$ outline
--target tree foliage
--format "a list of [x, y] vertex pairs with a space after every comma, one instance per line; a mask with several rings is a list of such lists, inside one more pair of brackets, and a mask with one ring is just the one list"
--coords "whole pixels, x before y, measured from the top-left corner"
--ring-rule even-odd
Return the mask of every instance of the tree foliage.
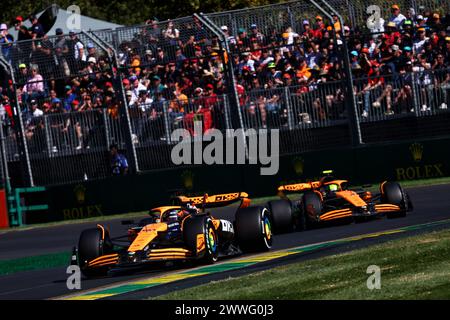
[[96, 0], [95, 2], [91, 0], [25, 0], [16, 1], [8, 0], [2, 0], [0, 4], [0, 23], [4, 22], [10, 24], [16, 16], [20, 15], [27, 18], [31, 13], [36, 13], [41, 11], [53, 3], [55, 3], [64, 9], [73, 4], [78, 5], [83, 15], [124, 25], [129, 25], [140, 24], [149, 19], [155, 17], [160, 20], [163, 20], [185, 16], [195, 13], [203, 12], [205, 13], [230, 10], [267, 4], [281, 2], [274, 0], [186, 0], [182, 1], [178, 0], [136, 0], [132, 1], [114, 0]]

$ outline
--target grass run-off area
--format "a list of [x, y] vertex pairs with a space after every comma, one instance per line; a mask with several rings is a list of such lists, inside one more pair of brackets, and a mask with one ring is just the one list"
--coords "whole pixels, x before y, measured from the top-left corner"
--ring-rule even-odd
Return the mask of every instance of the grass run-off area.
[[52, 254], [21, 258], [9, 260], [0, 261], [0, 275], [4, 275], [11, 274], [22, 271], [45, 269], [66, 266], [68, 266], [70, 262], [71, 252], [64, 252]]
[[[173, 292], [156, 299], [178, 299], [182, 300], [197, 299], [265, 299], [269, 300], [280, 299], [450, 299], [450, 229], [416, 236], [398, 239], [393, 241], [345, 253], [292, 264], [236, 278], [231, 278], [183, 290]], [[381, 289], [368, 290], [367, 281], [372, 274], [367, 274], [367, 267], [376, 264], [381, 270]]]

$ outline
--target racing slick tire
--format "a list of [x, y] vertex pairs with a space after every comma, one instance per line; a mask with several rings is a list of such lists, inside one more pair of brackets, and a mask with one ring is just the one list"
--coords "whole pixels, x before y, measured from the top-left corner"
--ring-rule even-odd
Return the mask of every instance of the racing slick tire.
[[109, 237], [109, 233], [105, 230], [104, 239], [102, 239], [102, 231], [99, 227], [83, 230], [79, 238], [78, 247], [78, 253], [79, 265], [82, 272], [86, 277], [91, 277], [104, 275], [108, 272], [108, 267], [94, 267], [89, 268], [86, 266], [86, 262], [96, 258], [112, 250], [112, 245]]
[[276, 233], [280, 233], [293, 231], [295, 225], [294, 216], [294, 211], [291, 203], [289, 200], [282, 199], [278, 200], [270, 201], [266, 204], [270, 212], [270, 216], [272, 224], [272, 230]]
[[204, 253], [200, 253], [203, 255], [199, 261], [209, 264], [215, 263], [218, 259], [219, 249], [219, 239], [218, 234], [210, 217], [208, 216], [191, 216], [184, 222], [183, 227], [183, 237], [188, 249], [199, 254], [197, 251], [197, 235], [202, 234], [204, 235], [205, 244]]
[[386, 214], [387, 218], [405, 217], [408, 210], [408, 205], [411, 203], [408, 199], [406, 194], [400, 184], [396, 182], [387, 182], [382, 185], [382, 203], [386, 203], [396, 205], [400, 207], [402, 211], [396, 212], [389, 212]]
[[322, 213], [323, 207], [322, 201], [318, 194], [314, 192], [307, 192], [303, 195], [302, 200], [299, 222], [299, 228], [302, 230], [311, 229], [317, 222], [317, 218]]
[[256, 206], [254, 207], [250, 207], [238, 209], [235, 218], [235, 233], [237, 241], [242, 252], [251, 252], [266, 251], [271, 248], [273, 240], [269, 209], [264, 207]]

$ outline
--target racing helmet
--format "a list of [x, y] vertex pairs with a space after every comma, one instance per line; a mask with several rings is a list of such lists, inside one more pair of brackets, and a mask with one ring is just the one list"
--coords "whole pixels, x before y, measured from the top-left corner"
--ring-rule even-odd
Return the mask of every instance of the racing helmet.
[[327, 185], [327, 187], [328, 191], [333, 192], [335, 192], [339, 190], [339, 185], [334, 183]]

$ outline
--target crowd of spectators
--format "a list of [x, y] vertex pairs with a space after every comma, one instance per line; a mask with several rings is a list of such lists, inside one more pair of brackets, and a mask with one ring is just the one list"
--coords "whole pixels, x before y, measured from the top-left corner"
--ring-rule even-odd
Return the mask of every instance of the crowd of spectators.
[[[220, 26], [227, 39], [230, 52], [224, 52], [216, 35], [211, 33], [195, 18], [187, 22], [172, 21], [160, 23], [155, 19], [148, 20], [145, 25], [131, 30], [136, 31], [118, 45], [118, 65], [123, 83], [114, 82], [112, 64], [105, 52], [98, 52], [96, 46], [72, 31], [67, 35], [56, 29], [56, 36], [47, 36], [35, 16], [29, 17], [33, 24], [31, 28], [25, 28], [22, 17], [16, 17], [15, 28], [19, 32], [18, 43], [8, 34], [6, 24], [1, 24], [0, 42], [2, 55], [16, 69], [19, 101], [29, 124], [43, 115], [97, 110], [108, 113], [112, 118], [118, 118], [123, 87], [135, 137], [158, 139], [164, 136], [164, 111], [168, 114], [171, 126], [192, 129], [192, 120], [203, 119], [204, 129], [225, 127], [224, 95], [231, 93], [227, 61], [232, 61], [232, 72], [235, 76], [240, 107], [250, 126], [287, 126], [286, 101], [291, 101], [294, 110], [294, 123], [310, 123], [325, 120], [345, 118], [343, 80], [345, 76], [342, 45], [344, 38], [347, 43], [354, 84], [353, 92], [357, 100], [360, 114], [364, 119], [376, 114], [388, 115], [447, 108], [450, 79], [447, 69], [450, 61], [450, 43], [449, 14], [442, 15], [431, 11], [416, 13], [411, 9], [391, 5], [391, 16], [369, 21], [366, 26], [341, 25], [335, 15], [329, 24], [320, 16], [296, 21], [296, 25], [279, 28], [255, 25], [237, 25], [237, 31], [226, 25]], [[82, 141], [83, 131], [79, 124], [64, 120], [58, 127], [64, 132], [69, 124], [74, 128], [79, 141], [77, 148], [86, 147]], [[0, 86], [4, 106], [14, 98], [11, 83]], [[420, 110], [414, 110], [414, 97], [420, 101]]]

